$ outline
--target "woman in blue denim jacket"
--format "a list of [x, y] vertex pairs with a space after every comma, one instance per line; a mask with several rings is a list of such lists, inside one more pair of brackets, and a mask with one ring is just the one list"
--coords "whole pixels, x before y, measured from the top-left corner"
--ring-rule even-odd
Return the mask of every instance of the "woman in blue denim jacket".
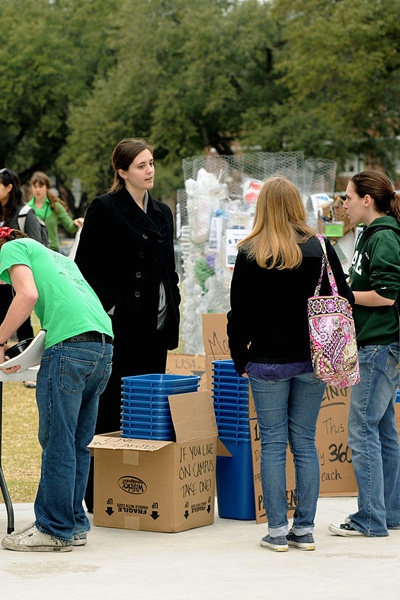
[[394, 406], [396, 399], [396, 392], [400, 382], [399, 359], [399, 319], [397, 299], [400, 288], [400, 196], [396, 194], [388, 177], [380, 171], [365, 171], [353, 176], [347, 186], [344, 207], [353, 226], [363, 222], [364, 228], [358, 239], [350, 270], [350, 285], [355, 297], [354, 315], [359, 349], [360, 383], [351, 388], [348, 428], [348, 439], [352, 454], [352, 460], [358, 485], [358, 510], [352, 514], [340, 525], [331, 524], [328, 529], [338, 536], [387, 536], [390, 529], [400, 529], [400, 453]]

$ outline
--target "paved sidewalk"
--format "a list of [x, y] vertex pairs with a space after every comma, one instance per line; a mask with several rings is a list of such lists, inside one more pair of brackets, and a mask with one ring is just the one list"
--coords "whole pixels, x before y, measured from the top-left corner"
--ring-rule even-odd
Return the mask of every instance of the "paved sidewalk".
[[[285, 553], [276, 553], [260, 547], [259, 543], [266, 530], [266, 526], [252, 521], [238, 521], [216, 518], [213, 525], [175, 534], [165, 534], [93, 527], [86, 547], [75, 547], [71, 553], [19, 553], [0, 548], [0, 580], [3, 598], [22, 598], [48, 600], [80, 599], [197, 600], [248, 600], [286, 598], [316, 600], [366, 600], [380, 598], [397, 600], [400, 596], [400, 531], [393, 531], [388, 538], [344, 538], [332, 536], [328, 531], [329, 522], [340, 523], [356, 506], [356, 497], [346, 498], [320, 498], [318, 505], [315, 534], [317, 548], [315, 552], [306, 552], [291, 548]], [[33, 508], [31, 504], [14, 505], [16, 530], [33, 521]], [[5, 505], [0, 503], [0, 535], [4, 537], [7, 527]]]

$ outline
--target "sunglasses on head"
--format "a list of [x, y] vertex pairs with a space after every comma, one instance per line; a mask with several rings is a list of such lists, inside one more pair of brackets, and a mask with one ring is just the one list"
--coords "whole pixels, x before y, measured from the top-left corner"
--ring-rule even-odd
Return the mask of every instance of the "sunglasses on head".
[[6, 168], [2, 168], [1, 170], [0, 168], [0, 176], [2, 179], [2, 181], [5, 175], [9, 180], [11, 183], [13, 180], [13, 175], [11, 171], [10, 173], [10, 170]]

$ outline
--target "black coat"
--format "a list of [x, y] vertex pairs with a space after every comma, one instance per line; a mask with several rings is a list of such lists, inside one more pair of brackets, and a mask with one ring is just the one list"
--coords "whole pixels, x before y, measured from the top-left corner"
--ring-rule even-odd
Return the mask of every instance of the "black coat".
[[[228, 314], [228, 336], [231, 356], [238, 374], [244, 373], [247, 362], [274, 363], [291, 363], [311, 360], [307, 310], [307, 299], [313, 295], [320, 276], [322, 260], [322, 248], [317, 236], [300, 245], [303, 256], [302, 262], [296, 269], [263, 269], [253, 260], [248, 260], [243, 250], [238, 253], [231, 284], [231, 309]], [[337, 284], [339, 294], [354, 304], [354, 297], [347, 283], [338, 257], [329, 240], [325, 240], [328, 258]], [[327, 274], [325, 269], [321, 289], [321, 295], [331, 295]]]
[[147, 213], [140, 208], [125, 188], [120, 191], [103, 195], [94, 199], [88, 207], [75, 259], [83, 275], [96, 292], [107, 312], [115, 306], [112, 316], [116, 350], [131, 352], [133, 347], [138, 351], [157, 333], [157, 322], [160, 281], [165, 286], [168, 308], [167, 316], [161, 335], [162, 342], [168, 350], [177, 347], [179, 338], [179, 311], [180, 295], [178, 287], [178, 276], [175, 270], [173, 236], [173, 219], [171, 211], [167, 205], [153, 199], [149, 195]]

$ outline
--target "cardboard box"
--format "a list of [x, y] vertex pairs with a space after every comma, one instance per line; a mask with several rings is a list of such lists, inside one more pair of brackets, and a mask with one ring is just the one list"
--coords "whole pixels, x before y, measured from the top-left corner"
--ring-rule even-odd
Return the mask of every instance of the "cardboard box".
[[227, 330], [227, 317], [223, 314], [202, 314], [203, 340], [205, 354], [206, 384], [208, 390], [212, 390], [212, 362], [216, 360], [226, 360], [230, 358]]
[[90, 446], [94, 453], [94, 525], [127, 529], [163, 532], [177, 532], [212, 524], [214, 520], [215, 477], [217, 449], [217, 429], [211, 395], [207, 391], [169, 396], [169, 401], [177, 442], [122, 438], [119, 432], [95, 436]]
[[166, 373], [180, 375], [196, 375], [200, 377], [200, 379], [198, 391], [203, 391], [207, 390], [206, 373], [206, 356], [197, 354], [192, 355], [173, 353], [168, 353], [167, 358]]

